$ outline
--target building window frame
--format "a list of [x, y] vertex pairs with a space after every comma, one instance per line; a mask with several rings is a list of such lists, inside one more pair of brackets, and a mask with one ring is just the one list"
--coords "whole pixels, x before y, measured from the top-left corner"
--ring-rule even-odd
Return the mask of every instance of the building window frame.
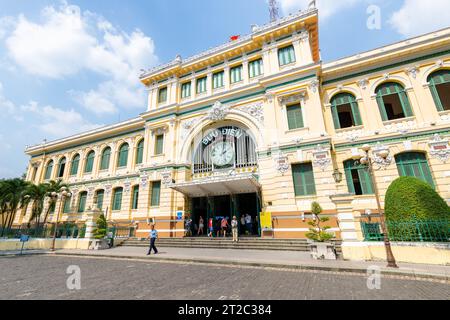
[[134, 210], [138, 210], [139, 208], [139, 185], [134, 185], [132, 189], [132, 194], [131, 209]]
[[191, 97], [192, 87], [192, 82], [189, 81], [181, 84], [181, 99], [187, 99]]
[[[330, 100], [331, 104], [331, 109], [333, 120], [334, 125], [336, 130], [349, 128], [361, 126], [363, 125], [360, 112], [358, 103], [354, 95], [350, 93], [345, 92], [343, 93], [339, 93], [333, 96], [334, 97]], [[350, 120], [352, 124], [351, 126], [344, 126], [341, 115], [343, 112], [339, 110], [345, 107], [349, 107], [350, 115]]]
[[230, 68], [230, 84], [234, 84], [239, 83], [243, 81], [243, 66], [242, 64]]
[[292, 164], [292, 175], [294, 186], [294, 192], [296, 197], [311, 196], [317, 195], [316, 184], [315, 182], [314, 169], [312, 162], [306, 162], [302, 163]]
[[86, 209], [87, 198], [88, 194], [86, 191], [79, 193], [79, 198], [78, 202], [77, 211], [79, 213], [84, 213]]
[[[375, 91], [376, 97], [377, 102], [381, 116], [383, 122], [392, 121], [413, 117], [414, 115], [410, 101], [407, 93], [403, 85], [397, 82], [384, 82], [377, 87]], [[390, 97], [398, 101], [402, 110], [402, 116], [393, 117], [389, 118], [388, 112], [386, 108], [386, 98]]]
[[110, 166], [111, 156], [112, 151], [111, 147], [106, 147], [102, 152], [101, 158], [100, 169], [101, 171], [106, 170], [108, 170]]
[[90, 151], [87, 155], [86, 157], [86, 161], [84, 171], [85, 174], [91, 174], [93, 171], [94, 164], [95, 158], [95, 153], [94, 151]]
[[117, 167], [120, 168], [124, 168], [128, 166], [129, 145], [128, 143], [123, 143], [120, 147], [119, 149], [117, 163]]
[[279, 66], [281, 67], [296, 63], [295, 49], [293, 45], [291, 44], [286, 46], [285, 46], [278, 49], [278, 58]]
[[197, 79], [196, 80], [196, 94], [203, 94], [207, 92], [207, 84], [208, 80], [206, 79], [209, 77], [205, 76]]
[[143, 163], [144, 149], [144, 139], [141, 139], [138, 143], [136, 149], [136, 155], [135, 164], [138, 165], [142, 164]]
[[224, 81], [225, 75], [225, 71], [223, 70], [221, 71], [220, 71], [213, 73], [212, 78], [212, 86], [213, 90], [223, 88], [225, 87], [225, 79]]
[[122, 209], [123, 192], [123, 188], [122, 187], [118, 187], [113, 190], [112, 204], [112, 211], [121, 211]]
[[50, 180], [52, 178], [53, 172], [54, 162], [55, 161], [51, 160], [47, 163], [44, 178], [44, 180]]
[[158, 89], [158, 104], [163, 104], [167, 102], [168, 98], [168, 88], [167, 86]]
[[303, 109], [301, 102], [297, 102], [295, 103], [287, 104], [285, 107], [287, 123], [288, 130], [291, 131], [305, 128], [305, 124], [304, 120]]
[[374, 195], [373, 181], [370, 176], [367, 166], [357, 163], [355, 160], [351, 159], [344, 162], [344, 169], [348, 187], [349, 193], [354, 194], [358, 196], [369, 195]]
[[155, 137], [154, 155], [156, 156], [160, 156], [164, 154], [165, 138], [165, 134], [161, 133], [163, 134], [156, 134]]
[[153, 207], [160, 207], [161, 189], [161, 181], [153, 181], [151, 184], [150, 202], [150, 206]]
[[249, 62], [248, 67], [249, 65], [249, 78], [251, 79], [264, 75], [264, 66], [262, 57]]
[[70, 176], [74, 176], [78, 175], [79, 167], [80, 162], [81, 158], [80, 154], [76, 154], [72, 159], [71, 164]]
[[429, 184], [434, 188], [436, 187], [429, 162], [427, 158], [427, 154], [424, 152], [410, 151], [412, 152], [404, 152], [396, 155], [395, 159], [399, 175], [399, 176], [403, 177], [405, 176], [414, 177], [420, 180]]
[[445, 91], [450, 92], [450, 69], [440, 69], [430, 74], [427, 79], [432, 96], [436, 107], [439, 112], [450, 111], [450, 97], [446, 97], [446, 101], [443, 101], [442, 93], [439, 89], [444, 86], [448, 87]]

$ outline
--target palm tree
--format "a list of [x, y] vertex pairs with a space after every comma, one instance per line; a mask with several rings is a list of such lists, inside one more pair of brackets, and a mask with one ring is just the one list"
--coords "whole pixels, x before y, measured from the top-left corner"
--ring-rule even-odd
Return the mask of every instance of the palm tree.
[[56, 181], [50, 181], [47, 188], [47, 195], [49, 198], [49, 205], [44, 218], [43, 224], [45, 224], [51, 211], [55, 210], [57, 201], [57, 199], [56, 195], [61, 193], [61, 192], [64, 187], [68, 193], [69, 191], [67, 184], [62, 183], [61, 179]]
[[29, 222], [30, 224], [34, 220], [38, 229], [40, 225], [40, 220], [44, 207], [45, 198], [46, 198], [48, 194], [49, 184], [45, 183], [41, 183], [43, 184], [35, 185], [33, 184], [29, 186], [25, 192], [28, 203], [32, 201], [32, 211]]
[[16, 216], [17, 211], [26, 203], [26, 191], [30, 184], [22, 179], [12, 179], [0, 181], [0, 213], [2, 217], [1, 223], [2, 229], [1, 237], [3, 236], [6, 230], [8, 230], [11, 228]]

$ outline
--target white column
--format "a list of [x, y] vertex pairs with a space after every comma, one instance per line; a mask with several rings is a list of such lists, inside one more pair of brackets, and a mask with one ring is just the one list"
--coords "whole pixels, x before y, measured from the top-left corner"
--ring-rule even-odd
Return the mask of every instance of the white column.
[[249, 65], [248, 58], [245, 56], [244, 55], [243, 62], [243, 66], [242, 70], [243, 74], [243, 79], [244, 85], [248, 84], [249, 82]]
[[211, 71], [209, 70], [208, 69], [207, 80], [207, 94], [208, 96], [212, 95], [212, 83], [213, 75]]
[[271, 68], [270, 53], [270, 47], [269, 49], [268, 45], [264, 45], [263, 51], [262, 54], [263, 64], [264, 72], [265, 76], [272, 74]]
[[193, 73], [193, 77], [191, 81], [191, 98], [193, 101], [196, 97], [196, 79]]
[[224, 87], [227, 92], [229, 90], [231, 85], [230, 82], [230, 68], [226, 61], [224, 71]]

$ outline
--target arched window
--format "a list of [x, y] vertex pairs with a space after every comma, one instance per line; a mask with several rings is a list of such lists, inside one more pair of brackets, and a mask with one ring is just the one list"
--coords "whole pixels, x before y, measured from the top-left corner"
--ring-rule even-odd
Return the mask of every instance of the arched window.
[[142, 164], [143, 160], [144, 146], [144, 140], [142, 140], [138, 143], [137, 147], [136, 160], [136, 164]]
[[436, 105], [438, 111], [446, 111], [450, 110], [450, 70], [440, 70], [433, 73], [428, 77], [428, 81], [430, 85], [430, 89]]
[[426, 155], [426, 154], [418, 152], [409, 152], [400, 154], [395, 157], [398, 170], [400, 176], [408, 176], [415, 177], [423, 181], [428, 183], [432, 186], [435, 187], [431, 172]]
[[66, 164], [66, 159], [65, 157], [63, 158], [59, 161], [58, 168], [58, 178], [62, 178], [64, 176]]
[[87, 192], [81, 192], [79, 196], [78, 209], [78, 213], [82, 213], [85, 212], [87, 197]]
[[139, 185], [137, 185], [133, 187], [132, 198], [132, 210], [136, 210], [138, 209], [139, 195]]
[[349, 160], [344, 163], [345, 173], [348, 186], [349, 192], [356, 195], [364, 195], [373, 194], [374, 192], [371, 178], [366, 166], [356, 164], [354, 160]]
[[95, 204], [97, 209], [101, 210], [103, 209], [104, 195], [104, 190], [98, 190], [95, 195], [95, 199], [94, 204]]
[[68, 197], [66, 199], [65, 197], [64, 204], [63, 213], [70, 213], [71, 211], [71, 204], [72, 198]]
[[377, 101], [381, 115], [383, 121], [388, 121], [393, 120], [400, 119], [413, 116], [413, 114], [409, 100], [406, 92], [403, 86], [397, 83], [390, 82], [380, 85], [376, 90]]
[[352, 94], [348, 93], [342, 93], [335, 96], [331, 99], [331, 107], [333, 118], [334, 124], [336, 129], [349, 128], [354, 126], [358, 126], [362, 125], [362, 123], [358, 105], [355, 98]]
[[126, 167], [128, 163], [128, 156], [129, 146], [127, 143], [123, 143], [125, 144], [122, 144], [119, 150], [118, 163], [118, 167]]
[[112, 210], [115, 211], [119, 211], [121, 210], [122, 202], [123, 188], [119, 187], [119, 188], [114, 189], [113, 199]]
[[72, 162], [70, 174], [72, 176], [74, 176], [78, 174], [79, 163], [80, 161], [80, 156], [78, 153], [72, 160]]
[[54, 163], [52, 159], [50, 162], [48, 162], [45, 173], [45, 180], [50, 180], [52, 176], [53, 167]]
[[92, 151], [88, 153], [86, 160], [85, 168], [84, 172], [87, 173], [92, 173], [93, 169], [95, 156], [95, 152], [93, 151]]
[[102, 153], [101, 160], [100, 170], [107, 170], [109, 169], [111, 154], [111, 149], [112, 148], [108, 147], [107, 148], [106, 147]]

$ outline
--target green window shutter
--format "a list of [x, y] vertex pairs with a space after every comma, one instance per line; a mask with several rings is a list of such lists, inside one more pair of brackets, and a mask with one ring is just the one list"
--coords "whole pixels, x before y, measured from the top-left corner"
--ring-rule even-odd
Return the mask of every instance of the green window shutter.
[[332, 113], [333, 120], [335, 128], [336, 129], [341, 129], [340, 122], [338, 114], [338, 110], [336, 105], [332, 105], [331, 109]]
[[354, 120], [355, 126], [361, 126], [362, 124], [361, 116], [360, 113], [358, 104], [356, 101], [352, 101], [351, 103], [351, 107]]
[[103, 208], [104, 196], [104, 192], [105, 191], [101, 190], [97, 192], [97, 198], [96, 205], [99, 210], [102, 210]]
[[72, 163], [70, 175], [72, 176], [77, 175], [78, 171], [80, 157], [81, 156], [77, 155], [73, 158]]
[[160, 200], [161, 182], [159, 181], [152, 183], [151, 203], [152, 208], [153, 207], [156, 207], [160, 205]]
[[138, 208], [139, 190], [139, 186], [135, 186], [133, 189], [133, 195], [132, 204], [132, 208], [133, 210], [137, 210]]
[[300, 104], [296, 104], [298, 105], [289, 106], [285, 109], [287, 109], [287, 113], [288, 123], [289, 130], [299, 129], [304, 127], [302, 112]]
[[296, 61], [295, 56], [295, 51], [293, 46], [291, 45], [292, 46], [285, 47], [278, 50], [279, 64], [281, 66], [286, 65], [292, 63]]
[[66, 198], [64, 202], [63, 214], [64, 213], [70, 213], [71, 209], [71, 198]]
[[111, 150], [109, 147], [105, 149], [102, 154], [100, 170], [105, 170], [109, 169], [110, 159], [111, 154]]
[[206, 92], [207, 88], [206, 89], [207, 81], [207, 77], [204, 77], [197, 80], [197, 87], [196, 91], [198, 94]]
[[240, 66], [234, 67], [230, 69], [230, 73], [231, 79], [230, 78], [231, 83], [236, 83], [242, 81], [242, 73], [243, 67], [241, 64]]
[[144, 146], [144, 140], [141, 140], [138, 145], [137, 148], [136, 160], [136, 164], [142, 164], [143, 160]]
[[53, 161], [50, 161], [47, 165], [45, 173], [45, 180], [47, 180], [51, 179], [52, 175], [53, 167]]
[[409, 117], [413, 116], [413, 114], [409, 99], [407, 94], [406, 91], [401, 91], [399, 94], [400, 99], [402, 104], [403, 111], [405, 115], [405, 117]]
[[84, 192], [80, 194], [79, 204], [78, 208], [78, 212], [81, 213], [85, 212], [86, 202], [87, 198], [87, 194], [88, 193]]
[[346, 179], [348, 187], [349, 193], [354, 194], [355, 194], [355, 190], [353, 182], [352, 171], [354, 164], [354, 160], [349, 160], [345, 162], [344, 161], [344, 166]]
[[315, 183], [313, 171], [313, 167], [311, 163], [306, 163], [302, 164], [297, 164], [292, 166], [293, 179], [294, 183], [294, 190], [296, 196], [302, 196], [315, 195], [316, 193]]
[[64, 159], [61, 159], [58, 165], [58, 178], [62, 178], [64, 175], [66, 164], [66, 158], [62, 158]]
[[374, 193], [372, 183], [369, 172], [368, 171], [366, 168], [360, 168], [362, 169], [358, 169], [358, 173], [361, 186], [362, 190], [362, 193], [365, 195], [373, 194]]
[[128, 144], [125, 144], [121, 146], [119, 150], [118, 167], [126, 167], [128, 163], [128, 154], [129, 148]]
[[164, 144], [164, 135], [157, 135], [155, 139], [155, 155], [159, 155], [163, 154]]
[[263, 63], [262, 59], [258, 59], [258, 60], [251, 61], [249, 64], [249, 77], [251, 78], [259, 76], [264, 73], [263, 72], [262, 67], [263, 67]]
[[434, 82], [434, 79], [432, 79], [430, 83], [430, 90], [434, 101], [437, 109], [439, 112], [444, 111], [444, 109], [440, 98], [437, 90], [436, 85]]
[[90, 152], [87, 157], [86, 159], [85, 170], [84, 172], [87, 173], [91, 173], [93, 170], [94, 161], [95, 157], [95, 153], [94, 152]]
[[215, 89], [220, 88], [224, 86], [224, 71], [213, 74], [213, 89]]
[[383, 96], [381, 94], [377, 94], [377, 103], [379, 108], [380, 114], [382, 118], [382, 121], [388, 121], [388, 118], [384, 103]]
[[181, 93], [181, 98], [186, 98], [191, 96], [191, 82], [187, 82], [187, 83], [182, 84]]
[[165, 87], [160, 89], [159, 88], [158, 97], [158, 103], [163, 103], [167, 101], [167, 87]]
[[122, 202], [123, 189], [121, 188], [117, 188], [114, 193], [113, 202], [113, 211], [119, 211], [121, 210]]
[[409, 176], [417, 178], [421, 180], [430, 184], [435, 189], [435, 184], [433, 179], [426, 155], [422, 153], [412, 152], [408, 152], [396, 156], [396, 160], [398, 171], [400, 176]]

